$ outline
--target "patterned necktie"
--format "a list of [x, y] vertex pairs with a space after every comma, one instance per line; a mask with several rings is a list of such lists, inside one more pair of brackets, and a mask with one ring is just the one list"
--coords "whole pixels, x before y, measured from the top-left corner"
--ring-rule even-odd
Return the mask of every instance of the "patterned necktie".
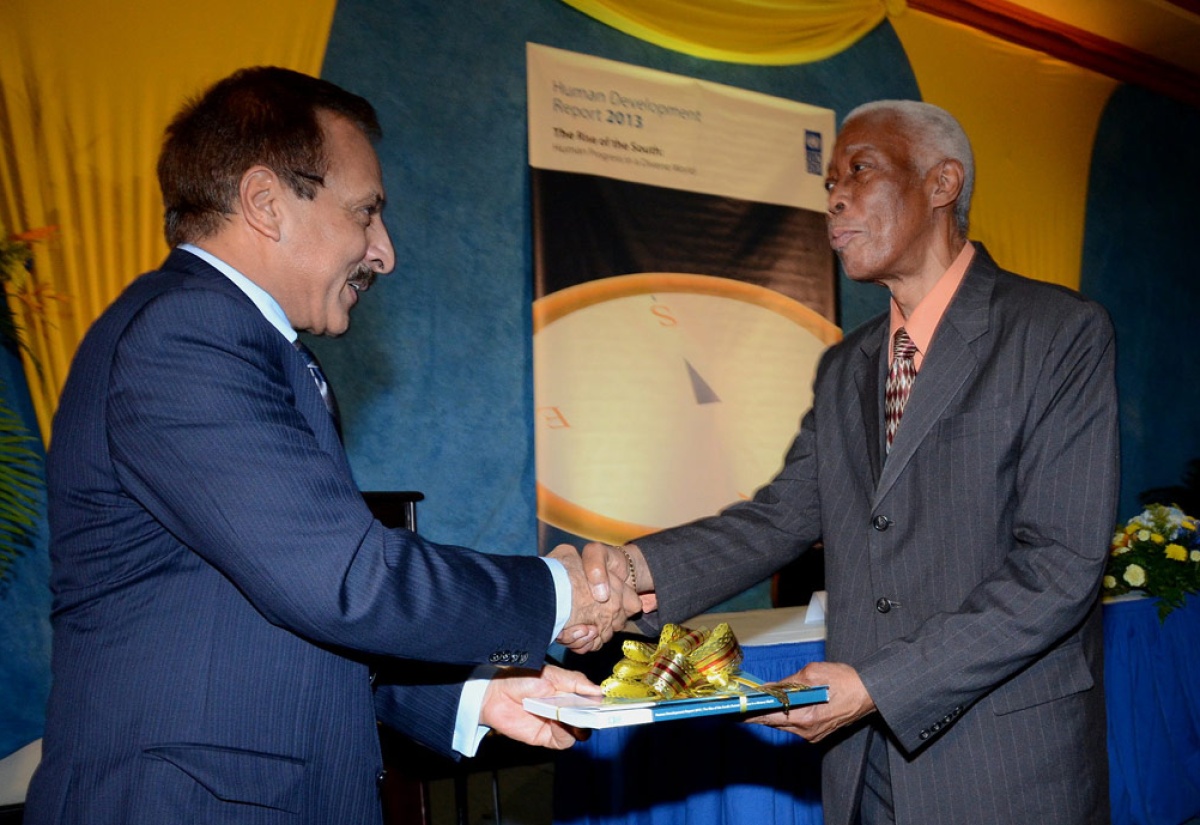
[[894, 337], [893, 359], [888, 372], [885, 388], [885, 408], [886, 440], [888, 451], [891, 446], [916, 376], [916, 371], [913, 356], [917, 352], [917, 348], [904, 328], [899, 328]]
[[321, 367], [314, 353], [298, 338], [294, 343], [295, 347], [305, 359], [307, 367], [314, 381], [329, 412], [340, 431], [340, 417], [337, 403]]

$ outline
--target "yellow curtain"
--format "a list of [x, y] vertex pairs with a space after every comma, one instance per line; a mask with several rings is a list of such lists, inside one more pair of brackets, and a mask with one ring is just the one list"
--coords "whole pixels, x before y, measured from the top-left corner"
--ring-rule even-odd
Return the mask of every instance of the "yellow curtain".
[[337, 0], [206, 0], [202, 3], [147, 3], [142, 0], [4, 0], [0, 17], [0, 223], [9, 234], [51, 225], [58, 227], [52, 238], [34, 244], [34, 276], [22, 284], [9, 284], [9, 301], [36, 360], [25, 365], [43, 438], [50, 440], [50, 421], [74, 351], [88, 326], [134, 276], [157, 265], [166, 253], [154, 166], [165, 125], [184, 100], [238, 67], [260, 64], [281, 65], [317, 75], [320, 69]]
[[568, 5], [620, 31], [668, 49], [711, 60], [769, 65], [793, 64], [821, 60], [843, 51], [871, 30], [889, 14], [899, 14], [905, 7], [905, 0], [564, 0]]
[[977, 165], [976, 194], [973, 202], [971, 236], [984, 242], [1000, 265], [1026, 275], [1078, 289], [1080, 281], [1087, 188], [1093, 144], [1101, 112], [1118, 82], [1106, 77], [1006, 42], [963, 25], [912, 9], [890, 21], [905, 49], [925, 101], [946, 108], [960, 120], [972, 140]]

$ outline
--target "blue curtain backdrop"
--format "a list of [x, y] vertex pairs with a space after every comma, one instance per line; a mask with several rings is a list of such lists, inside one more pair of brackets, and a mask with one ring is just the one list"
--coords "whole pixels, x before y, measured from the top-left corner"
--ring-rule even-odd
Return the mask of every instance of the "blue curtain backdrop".
[[[352, 463], [363, 489], [421, 489], [428, 497], [420, 506], [421, 530], [432, 538], [504, 553], [533, 553], [536, 547], [532, 414], [531, 285], [532, 258], [526, 139], [525, 42], [533, 42], [748, 89], [829, 108], [841, 116], [859, 103], [882, 97], [918, 97], [919, 92], [900, 43], [886, 23], [846, 53], [814, 65], [762, 67], [710, 62], [671, 52], [617, 32], [555, 0], [339, 0], [322, 76], [366, 95], [379, 107], [385, 134], [381, 152], [390, 199], [386, 217], [398, 252], [396, 275], [377, 284], [356, 310], [352, 329], [344, 341], [314, 344], [340, 395]], [[841, 325], [854, 326], [886, 307], [886, 292], [841, 279]]]
[[1110, 100], [1099, 125], [1093, 154], [1086, 219], [1081, 290], [1109, 308], [1117, 335], [1123, 471], [1120, 516], [1125, 520], [1141, 511], [1137, 495], [1149, 489], [1179, 484], [1189, 460], [1200, 458], [1200, 274], [1194, 247], [1200, 222], [1197, 191], [1200, 186], [1200, 111], [1135, 87], [1119, 87]]

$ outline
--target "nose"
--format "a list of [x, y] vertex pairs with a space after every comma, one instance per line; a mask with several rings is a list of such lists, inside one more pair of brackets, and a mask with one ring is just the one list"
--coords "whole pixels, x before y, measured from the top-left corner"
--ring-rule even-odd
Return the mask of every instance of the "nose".
[[836, 182], [829, 188], [827, 203], [827, 211], [832, 215], [840, 214], [845, 208], [845, 201], [843, 191]]
[[395, 263], [395, 252], [386, 226], [381, 219], [374, 220], [370, 229], [368, 248], [366, 254], [366, 261], [372, 270], [381, 275], [386, 275], [393, 270]]

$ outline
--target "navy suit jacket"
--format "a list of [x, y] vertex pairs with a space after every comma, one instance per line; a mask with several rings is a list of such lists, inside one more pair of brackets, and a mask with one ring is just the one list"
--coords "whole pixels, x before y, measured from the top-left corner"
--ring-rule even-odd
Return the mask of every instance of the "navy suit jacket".
[[[175, 250], [160, 269], [137, 279], [91, 328], [75, 358], [58, 410], [47, 465], [52, 564], [53, 683], [41, 764], [30, 787], [26, 823], [369, 823], [379, 821], [377, 713], [427, 745], [448, 753], [459, 689], [436, 670], [396, 658], [467, 665], [492, 661], [541, 663], [555, 623], [554, 586], [547, 565], [533, 557], [494, 556], [431, 543], [406, 530], [387, 529], [373, 519], [355, 485], [337, 433], [303, 358], [229, 279], [186, 251]], [[370, 663], [382, 657], [404, 683], [371, 688]]]
[[1002, 271], [979, 245], [966, 276], [941, 320], [912, 390], [890, 453], [884, 450], [883, 406], [889, 321], [886, 313], [856, 329], [822, 358], [812, 404], [776, 478], [746, 501], [715, 517], [638, 540], [653, 573], [660, 607], [645, 626], [684, 620], [773, 573], [820, 538], [824, 546], [829, 601], [827, 651], [829, 660], [855, 666], [879, 712], [834, 736], [823, 764], [823, 801], [827, 825], [852, 824], [870, 728], [886, 738], [896, 821], [936, 825], [991, 822], [1084, 825], [1109, 821], [1099, 591], [1116, 511], [1118, 448], [1113, 331], [1103, 308], [1073, 292]]

